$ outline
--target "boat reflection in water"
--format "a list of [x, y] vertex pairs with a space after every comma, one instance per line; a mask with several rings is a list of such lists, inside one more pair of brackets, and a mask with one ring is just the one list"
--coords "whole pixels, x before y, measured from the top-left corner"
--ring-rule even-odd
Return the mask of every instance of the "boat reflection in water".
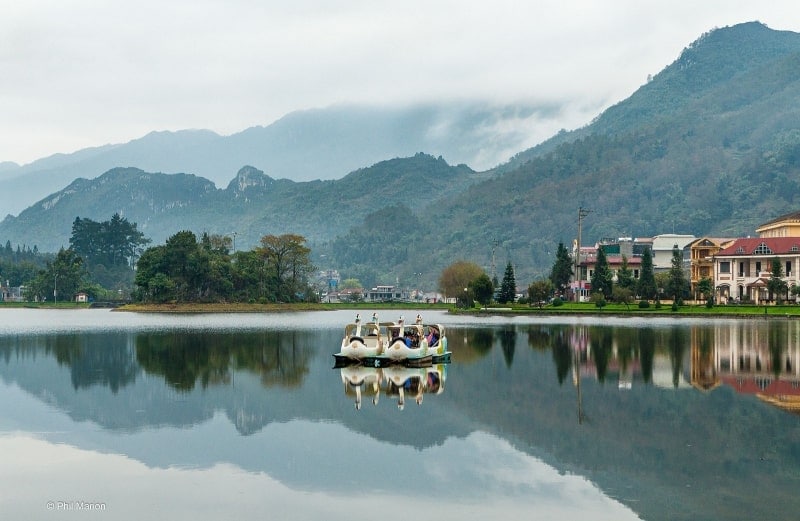
[[408, 367], [397, 365], [381, 368], [353, 365], [340, 368], [345, 395], [354, 399], [356, 409], [361, 410], [363, 396], [371, 397], [373, 405], [377, 405], [381, 394], [397, 398], [397, 406], [400, 410], [404, 409], [406, 397], [414, 400], [417, 404], [421, 406], [425, 394], [437, 395], [443, 393], [446, 376], [446, 364], [438, 364], [425, 367]]

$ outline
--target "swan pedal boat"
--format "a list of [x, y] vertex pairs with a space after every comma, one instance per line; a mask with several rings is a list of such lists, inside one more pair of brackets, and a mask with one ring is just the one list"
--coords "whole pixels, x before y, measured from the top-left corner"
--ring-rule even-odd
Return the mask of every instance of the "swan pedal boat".
[[367, 357], [374, 357], [382, 354], [384, 349], [384, 340], [382, 337], [379, 324], [372, 322], [364, 324], [358, 322], [346, 324], [340, 352], [333, 356], [337, 356], [337, 360], [344, 359], [357, 362]]
[[[419, 322], [406, 326], [401, 320], [399, 323], [385, 322], [378, 324], [373, 322], [366, 324], [368, 336], [360, 336], [361, 328], [355, 328], [359, 323], [347, 325], [340, 353], [334, 355], [337, 367], [358, 363], [373, 367], [387, 367], [391, 365], [400, 364], [409, 367], [424, 367], [434, 364], [450, 362], [451, 354], [447, 349], [447, 341], [444, 328], [441, 324], [424, 325]], [[374, 334], [377, 329], [377, 340]]]

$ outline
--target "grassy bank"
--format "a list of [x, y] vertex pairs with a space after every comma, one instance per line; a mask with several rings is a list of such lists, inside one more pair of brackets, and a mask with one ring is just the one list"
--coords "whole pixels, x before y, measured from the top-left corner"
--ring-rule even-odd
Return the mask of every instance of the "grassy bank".
[[[556, 307], [549, 305], [541, 308], [524, 305], [499, 305], [482, 308], [457, 308], [449, 304], [395, 303], [278, 303], [270, 304], [248, 303], [182, 303], [158, 304], [131, 303], [116, 307], [117, 311], [152, 313], [268, 313], [337, 310], [354, 310], [369, 313], [382, 310], [406, 310], [417, 312], [434, 309], [448, 311], [455, 314], [486, 315], [529, 315], [533, 316], [584, 315], [641, 316], [669, 316], [751, 318], [800, 318], [800, 305], [771, 305], [765, 306], [743, 305], [725, 305], [708, 308], [704, 305], [683, 305], [673, 312], [671, 304], [665, 303], [659, 308], [652, 304], [646, 309], [639, 308], [637, 304], [629, 305], [610, 303], [600, 309], [591, 303], [566, 303]], [[6, 308], [60, 309], [88, 309], [91, 304], [66, 302], [62, 303], [34, 303], [0, 302], [0, 310]]]
[[0, 309], [26, 308], [39, 309], [88, 309], [91, 305], [87, 303], [63, 302], [53, 303], [55, 302], [14, 302], [0, 301]]
[[556, 307], [549, 305], [541, 308], [515, 305], [502, 307], [491, 307], [467, 310], [462, 309], [454, 311], [458, 313], [483, 314], [570, 315], [675, 316], [739, 317], [800, 318], [800, 305], [769, 305], [765, 306], [745, 305], [723, 305], [707, 308], [704, 304], [680, 306], [673, 312], [671, 303], [662, 303], [660, 309], [651, 303], [650, 307], [642, 309], [636, 304], [629, 305], [610, 303], [601, 308], [592, 303], [566, 303]]
[[444, 304], [429, 304], [401, 303], [286, 303], [270, 304], [248, 303], [192, 303], [170, 304], [152, 304], [132, 303], [117, 308], [118, 311], [165, 313], [247, 313], [280, 312], [314, 311], [327, 310], [352, 310], [377, 311], [383, 309], [402, 310], [440, 309], [447, 310], [452, 306]]

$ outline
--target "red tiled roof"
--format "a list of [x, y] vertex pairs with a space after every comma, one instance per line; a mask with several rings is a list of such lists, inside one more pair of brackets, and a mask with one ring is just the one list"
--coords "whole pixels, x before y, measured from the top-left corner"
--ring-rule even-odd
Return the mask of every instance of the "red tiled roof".
[[[719, 251], [716, 256], [732, 256], [745, 254], [748, 255], [754, 254], [754, 252], [762, 243], [768, 247], [772, 253], [767, 255], [773, 255], [797, 253], [800, 254], [800, 237], [779, 237], [774, 238], [740, 238], [726, 248]], [[736, 253], [741, 248], [744, 253]]]

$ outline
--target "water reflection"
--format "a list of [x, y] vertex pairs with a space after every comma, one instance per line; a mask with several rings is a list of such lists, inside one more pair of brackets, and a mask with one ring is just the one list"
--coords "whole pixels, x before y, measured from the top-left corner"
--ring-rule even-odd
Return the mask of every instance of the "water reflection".
[[[40, 490], [66, 490], [75, 497], [87, 490], [71, 485], [84, 481], [105, 495], [83, 498], [128, 504], [126, 485], [114, 485], [114, 476], [128, 472], [138, 488], [157, 481], [160, 488], [186, 487], [179, 503], [185, 509], [194, 483], [251, 490], [263, 487], [270, 502], [281, 505], [285, 516], [314, 517], [336, 505], [341, 519], [353, 504], [368, 508], [390, 501], [404, 506], [397, 515], [435, 506], [436, 518], [461, 519], [482, 516], [632, 519], [785, 519], [798, 508], [800, 419], [792, 413], [800, 385], [800, 321], [727, 321], [696, 323], [633, 321], [622, 325], [587, 321], [561, 324], [468, 322], [447, 328], [452, 364], [424, 369], [331, 368], [331, 355], [341, 344], [338, 322], [330, 327], [257, 330], [142, 330], [0, 335], [0, 449], [22, 454], [0, 468], [0, 486], [28, 483], [22, 496], [39, 500]], [[86, 461], [88, 470], [60, 467], [24, 475], [35, 450], [55, 461]], [[378, 465], [393, 470], [392, 479], [364, 480]], [[396, 483], [401, 481], [414, 497], [397, 493]], [[254, 511], [231, 508], [244, 516]], [[153, 490], [159, 502], [170, 500]]]
[[428, 367], [405, 367], [401, 365], [393, 365], [383, 368], [376, 368], [359, 365], [352, 365], [340, 368], [341, 379], [344, 384], [345, 395], [355, 400], [355, 409], [360, 410], [362, 406], [363, 394], [369, 397], [373, 405], [377, 405], [381, 394], [391, 397], [396, 397], [398, 410], [404, 409], [406, 396], [410, 398], [418, 405], [422, 405], [425, 394], [437, 395], [443, 393], [445, 385], [447, 364], [436, 364]]
[[[791, 411], [800, 399], [800, 324], [794, 321], [765, 323], [731, 322], [688, 328], [678, 325], [657, 328], [592, 325], [538, 325], [454, 329], [450, 343], [459, 364], [473, 364], [490, 355], [496, 344], [506, 368], [514, 367], [520, 332], [525, 333], [528, 347], [536, 351], [550, 351], [553, 372], [559, 384], [588, 378], [626, 391], [639, 384], [678, 389], [692, 387], [706, 393], [725, 385], [741, 393], [755, 395], [770, 403]], [[236, 332], [180, 332], [27, 335], [19, 337], [0, 337], [0, 357], [9, 366], [16, 360], [41, 356], [52, 357], [59, 366], [68, 368], [72, 387], [77, 391], [95, 386], [108, 387], [112, 393], [136, 382], [141, 373], [162, 378], [169, 387], [183, 394], [213, 386], [232, 386], [237, 374], [255, 374], [264, 387], [302, 388], [313, 360], [320, 355], [318, 332], [298, 331]], [[363, 392], [377, 403], [379, 395], [398, 397], [401, 408], [409, 396], [419, 403], [425, 393], [441, 393], [446, 375], [439, 365], [430, 370], [379, 371], [366, 368], [345, 368], [340, 372], [346, 395], [354, 398], [359, 409]]]
[[258, 375], [265, 386], [278, 385], [288, 387], [299, 387], [308, 372], [309, 360], [317, 350], [310, 335], [297, 332], [266, 332], [262, 334], [244, 333], [201, 333], [171, 332], [136, 336], [136, 360], [142, 369], [152, 374], [162, 375], [169, 385], [180, 391], [191, 391], [198, 382], [204, 389], [210, 385], [230, 385], [233, 371], [247, 371]]

